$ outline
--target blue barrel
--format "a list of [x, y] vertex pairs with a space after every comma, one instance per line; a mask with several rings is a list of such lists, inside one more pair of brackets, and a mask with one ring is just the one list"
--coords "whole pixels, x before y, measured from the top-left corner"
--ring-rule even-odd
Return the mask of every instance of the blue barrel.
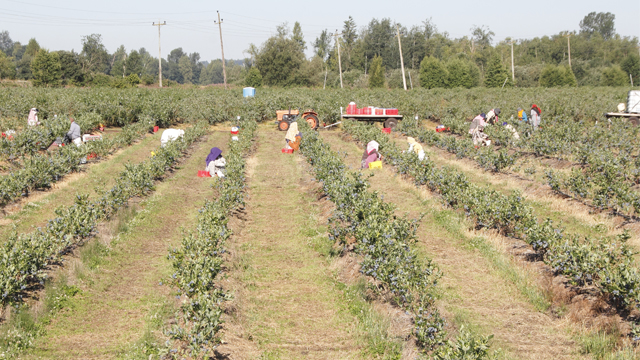
[[246, 87], [244, 88], [243, 89], [243, 97], [254, 97], [256, 92], [256, 89], [252, 87]]

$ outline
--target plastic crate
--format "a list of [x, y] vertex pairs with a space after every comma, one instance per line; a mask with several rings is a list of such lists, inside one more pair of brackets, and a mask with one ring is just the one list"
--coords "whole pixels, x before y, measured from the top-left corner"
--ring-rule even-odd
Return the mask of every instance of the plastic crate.
[[378, 108], [374, 109], [375, 113], [375, 115], [384, 115], [384, 109], [376, 109]]
[[369, 169], [381, 169], [382, 167], [382, 163], [379, 159], [378, 161], [374, 161], [369, 163]]
[[383, 128], [382, 131], [383, 133], [390, 134], [391, 132], [391, 128]]
[[398, 115], [398, 109], [396, 108], [388, 108], [390, 109], [385, 109], [385, 115]]
[[211, 177], [210, 173], [207, 171], [199, 170], [198, 173], [198, 177]]
[[372, 108], [370, 107], [366, 107], [368, 108], [363, 108], [362, 111], [362, 115], [372, 115]]
[[281, 149], [282, 153], [294, 154], [293, 153], [293, 149], [283, 149], [285, 148]]

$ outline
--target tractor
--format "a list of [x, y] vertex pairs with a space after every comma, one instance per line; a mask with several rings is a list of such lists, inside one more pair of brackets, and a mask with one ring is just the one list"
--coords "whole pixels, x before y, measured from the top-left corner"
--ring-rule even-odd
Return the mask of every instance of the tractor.
[[[297, 119], [300, 114], [300, 109], [276, 110], [277, 115], [278, 129], [281, 131], [287, 131], [291, 122], [297, 121]], [[318, 114], [312, 109], [308, 109], [303, 112], [301, 116], [309, 125], [313, 130], [317, 129], [319, 125]]]

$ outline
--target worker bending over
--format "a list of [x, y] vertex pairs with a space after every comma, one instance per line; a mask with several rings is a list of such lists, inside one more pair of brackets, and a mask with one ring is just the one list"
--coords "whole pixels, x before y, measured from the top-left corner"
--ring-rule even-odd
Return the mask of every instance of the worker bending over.
[[169, 141], [173, 141], [179, 138], [183, 137], [183, 136], [185, 132], [184, 130], [176, 129], [167, 129], [163, 131], [161, 138], [161, 147], [165, 147], [168, 143]]
[[285, 149], [292, 149], [296, 151], [299, 150], [299, 145], [300, 147], [302, 137], [302, 133], [298, 131], [298, 126], [297, 122], [292, 122], [290, 125], [285, 137], [286, 144]]
[[489, 124], [493, 124], [497, 123], [498, 119], [498, 116], [501, 112], [502, 111], [498, 108], [493, 108], [495, 109], [491, 109], [486, 115], [485, 121]]
[[474, 118], [472, 122], [469, 130], [469, 134], [471, 134], [473, 142], [475, 146], [480, 145], [490, 145], [490, 140], [488, 140], [488, 136], [483, 132], [484, 128], [487, 124], [485, 121], [486, 115], [483, 113]]
[[80, 127], [75, 121], [73, 118], [70, 118], [70, 128], [65, 137], [69, 142], [73, 142], [79, 148], [82, 144], [81, 131]]
[[420, 161], [424, 160], [425, 156], [425, 153], [421, 145], [412, 137], [407, 137], [407, 142], [409, 143], [409, 147], [408, 151], [409, 153], [413, 151], [413, 152], [417, 154]]
[[38, 120], [38, 115], [37, 117], [38, 109], [36, 108], [31, 108], [28, 117], [28, 125], [31, 126], [35, 126], [40, 125], [40, 122]]
[[206, 169], [212, 177], [216, 175], [221, 178], [225, 177], [224, 173], [225, 171], [226, 161], [222, 155], [222, 151], [217, 147], [215, 147], [210, 150], [210, 154], [207, 156], [206, 161], [207, 166]]
[[364, 151], [361, 161], [361, 168], [364, 169], [369, 167], [369, 163], [382, 159], [382, 156], [378, 152], [379, 147], [379, 143], [373, 140], [368, 143], [366, 148]]

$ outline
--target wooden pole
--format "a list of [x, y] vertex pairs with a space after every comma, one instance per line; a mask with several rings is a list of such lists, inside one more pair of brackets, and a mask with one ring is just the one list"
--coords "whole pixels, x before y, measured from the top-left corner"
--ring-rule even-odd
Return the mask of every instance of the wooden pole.
[[226, 90], [227, 88], [226, 65], [225, 63], [224, 52], [223, 43], [222, 32], [221, 27], [222, 21], [220, 17], [219, 11], [217, 11], [218, 16], [218, 20], [217, 23], [219, 26], [220, 37], [221, 45], [221, 54], [222, 60], [223, 74], [224, 86]]
[[341, 65], [341, 64], [340, 43], [338, 37], [340, 34], [339, 35], [337, 28], [336, 31], [335, 36], [336, 40], [338, 52], [339, 68], [340, 81], [341, 87], [342, 89], [343, 87], [343, 81]]
[[515, 85], [515, 79], [514, 62], [514, 54], [513, 43], [513, 39], [511, 39], [511, 63], [512, 77], [512, 81]]
[[565, 36], [567, 36], [568, 46], [568, 61], [571, 71], [572, 69], [571, 60], [570, 43], [570, 38], [571, 34], [569, 34]]
[[407, 88], [405, 73], [404, 67], [402, 50], [401, 45], [401, 41], [399, 32], [399, 28], [397, 24], [396, 23], [397, 34], [399, 46], [400, 58], [401, 62], [401, 66], [403, 82], [404, 89], [406, 92]]
[[162, 23], [158, 22], [157, 24], [155, 23], [151, 24], [154, 26], [158, 26], [159, 40], [159, 87], [162, 88], [162, 74], [161, 59], [162, 61], [161, 52], [161, 32], [160, 30], [161, 26], [166, 25], [166, 20]]

